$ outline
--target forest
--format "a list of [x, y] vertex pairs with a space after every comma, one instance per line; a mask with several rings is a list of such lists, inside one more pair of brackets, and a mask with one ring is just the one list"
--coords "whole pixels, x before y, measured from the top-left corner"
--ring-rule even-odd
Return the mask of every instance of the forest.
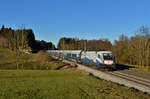
[[108, 39], [90, 40], [85, 40], [81, 39], [81, 40], [74, 38], [66, 38], [64, 37], [59, 40], [58, 47], [59, 50], [79, 50], [96, 51], [109, 50], [113, 52], [115, 56], [115, 62], [118, 64], [122, 64], [135, 65], [141, 67], [150, 67], [150, 35], [149, 28], [145, 26], [142, 26], [136, 31], [134, 36], [130, 37], [129, 37], [125, 35], [120, 35], [119, 39], [114, 41], [113, 43], [108, 40]]
[[47, 42], [43, 40], [39, 41], [41, 40], [37, 40], [36, 41], [35, 36], [32, 30], [33, 29], [27, 29], [23, 28], [15, 30], [14, 30], [10, 28], [5, 28], [4, 24], [0, 30], [0, 48], [7, 48], [14, 51], [18, 50], [21, 51], [30, 52], [28, 53], [32, 52], [36, 52], [40, 50], [46, 50], [55, 49], [55, 47], [53, 43], [51, 42]]

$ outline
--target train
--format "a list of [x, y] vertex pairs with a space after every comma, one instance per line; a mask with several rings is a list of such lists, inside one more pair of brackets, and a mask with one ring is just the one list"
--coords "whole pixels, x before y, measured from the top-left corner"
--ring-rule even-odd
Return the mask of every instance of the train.
[[115, 58], [112, 52], [110, 51], [91, 51], [75, 50], [48, 50], [47, 52], [54, 56], [62, 58], [69, 60], [75, 61], [78, 62], [87, 63], [93, 65], [95, 65], [97, 67], [114, 67], [115, 65]]

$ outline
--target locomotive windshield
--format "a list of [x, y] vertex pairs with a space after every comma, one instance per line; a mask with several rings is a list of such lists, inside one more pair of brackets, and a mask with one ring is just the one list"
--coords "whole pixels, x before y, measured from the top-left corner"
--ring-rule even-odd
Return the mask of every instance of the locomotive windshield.
[[103, 56], [104, 60], [113, 60], [113, 56], [112, 53], [104, 53]]

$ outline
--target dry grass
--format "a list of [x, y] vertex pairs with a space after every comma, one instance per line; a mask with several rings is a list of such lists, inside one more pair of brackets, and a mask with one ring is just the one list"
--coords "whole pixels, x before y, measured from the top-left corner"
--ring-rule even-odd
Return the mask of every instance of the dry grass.
[[[62, 65], [62, 63], [57, 61], [52, 58], [47, 54], [45, 52], [41, 51], [39, 53], [35, 54], [24, 54], [26, 53], [22, 54], [24, 53], [16, 54], [15, 52], [11, 51], [8, 49], [0, 49], [0, 69], [8, 69], [12, 70], [13, 68], [13, 70], [17, 69], [21, 70], [20, 69], [37, 70], [41, 69], [43, 70], [50, 69], [48, 70], [52, 69], [56, 69], [58, 66]], [[18, 67], [17, 65], [18, 63]]]

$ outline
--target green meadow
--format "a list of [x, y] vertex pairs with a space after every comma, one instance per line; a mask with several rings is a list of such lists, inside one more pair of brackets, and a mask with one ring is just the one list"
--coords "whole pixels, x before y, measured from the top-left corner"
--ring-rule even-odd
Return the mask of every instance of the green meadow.
[[81, 99], [131, 99], [146, 99], [150, 98], [148, 95], [144, 95], [143, 93], [139, 92], [134, 92], [136, 91], [130, 89], [123, 86], [122, 87], [116, 84], [107, 81], [101, 80], [80, 72], [69, 70], [1, 70], [0, 73], [0, 99]]
[[[95, 78], [96, 77], [91, 76], [87, 73], [80, 71], [72, 69], [66, 70], [56, 70], [56, 68], [62, 65], [63, 65], [63, 63], [55, 61], [51, 59], [48, 61], [45, 60], [41, 61], [40, 60], [44, 59], [43, 55], [39, 54], [41, 59], [36, 59], [36, 57], [39, 57], [38, 54], [27, 54], [19, 55], [19, 56], [15, 53], [6, 49], [0, 49], [0, 99], [146, 99], [150, 98], [150, 96], [147, 94], [142, 93], [132, 89], [133, 88], [128, 88], [124, 86], [121, 86], [117, 84], [107, 81]], [[18, 64], [18, 68], [17, 69], [16, 64]], [[38, 67], [35, 66], [38, 65]]]

